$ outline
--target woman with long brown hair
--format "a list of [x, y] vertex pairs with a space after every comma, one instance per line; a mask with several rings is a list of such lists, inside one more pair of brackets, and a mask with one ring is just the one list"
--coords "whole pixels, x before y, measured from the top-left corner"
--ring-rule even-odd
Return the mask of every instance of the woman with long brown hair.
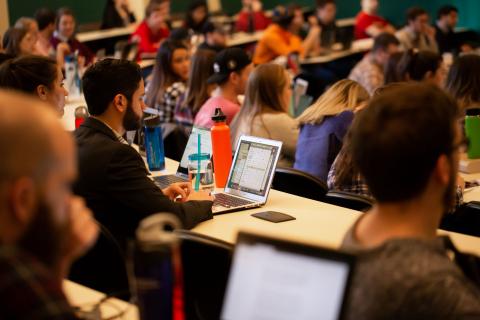
[[232, 122], [231, 127], [232, 137], [232, 141], [235, 145], [241, 135], [251, 135], [281, 141], [283, 142], [282, 153], [281, 157], [279, 161], [279, 166], [292, 166], [293, 162], [298, 135], [298, 124], [287, 112], [291, 97], [291, 89], [290, 76], [282, 66], [274, 64], [265, 64], [257, 67], [250, 75], [247, 84], [245, 100], [241, 109]]
[[151, 81], [147, 86], [146, 103], [149, 108], [158, 109], [161, 123], [174, 123], [174, 114], [175, 108], [186, 91], [186, 82], [188, 78], [190, 66], [190, 56], [188, 48], [180, 41], [165, 40], [159, 49], [157, 54], [154, 68], [152, 73], [153, 77]]
[[210, 97], [216, 85], [208, 84], [207, 80], [213, 73], [213, 65], [216, 53], [211, 50], [205, 50], [201, 49], [196, 51], [192, 58], [187, 84], [187, 89], [183, 99], [182, 103], [178, 104], [175, 110], [175, 121], [183, 125], [192, 126], [197, 113], [203, 105]]

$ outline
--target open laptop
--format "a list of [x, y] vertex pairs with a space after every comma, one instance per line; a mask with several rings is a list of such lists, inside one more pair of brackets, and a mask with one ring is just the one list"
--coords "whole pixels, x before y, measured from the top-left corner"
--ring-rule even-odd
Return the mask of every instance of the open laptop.
[[270, 238], [241, 232], [238, 237], [222, 309], [221, 320], [252, 320], [256, 319], [269, 320], [306, 320], [314, 319], [331, 320], [342, 319], [349, 290], [355, 261], [354, 256], [327, 249]]
[[180, 182], [189, 182], [188, 173], [188, 157], [190, 154], [194, 154], [198, 152], [197, 148], [198, 134], [200, 134], [201, 138], [201, 153], [207, 153], [212, 154], [212, 150], [211, 135], [210, 130], [203, 128], [197, 127], [193, 127], [181, 160], [178, 168], [176, 174], [165, 175], [159, 176], [154, 177], [154, 182], [162, 189], [167, 188], [170, 184]]
[[230, 171], [226, 186], [223, 192], [215, 194], [215, 199], [212, 210], [213, 214], [219, 214], [262, 206], [266, 203], [281, 150], [282, 142], [250, 136], [241, 136], [238, 142], [235, 154]]

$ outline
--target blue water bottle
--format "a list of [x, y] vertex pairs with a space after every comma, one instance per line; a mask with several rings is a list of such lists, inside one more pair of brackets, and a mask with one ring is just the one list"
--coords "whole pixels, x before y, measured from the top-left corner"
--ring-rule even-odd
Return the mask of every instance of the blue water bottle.
[[162, 132], [158, 115], [144, 119], [144, 123], [145, 143], [145, 148], [149, 170], [152, 171], [157, 171], [165, 169], [165, 157], [163, 141]]

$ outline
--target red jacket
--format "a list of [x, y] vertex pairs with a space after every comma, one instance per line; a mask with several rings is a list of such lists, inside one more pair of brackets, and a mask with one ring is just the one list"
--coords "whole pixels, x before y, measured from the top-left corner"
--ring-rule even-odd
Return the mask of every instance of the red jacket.
[[156, 53], [160, 46], [162, 40], [168, 37], [171, 31], [166, 27], [161, 29], [154, 35], [152, 31], [148, 26], [145, 19], [137, 28], [131, 36], [130, 41], [138, 41], [139, 46], [138, 47], [138, 56], [140, 57], [142, 53]]
[[[265, 16], [264, 12], [260, 11], [256, 12], [253, 12], [254, 30], [255, 31], [262, 30], [266, 29], [271, 22], [271, 19]], [[247, 11], [242, 10], [238, 15], [236, 25], [236, 30], [246, 32], [250, 31], [249, 28], [249, 17], [250, 13]]]

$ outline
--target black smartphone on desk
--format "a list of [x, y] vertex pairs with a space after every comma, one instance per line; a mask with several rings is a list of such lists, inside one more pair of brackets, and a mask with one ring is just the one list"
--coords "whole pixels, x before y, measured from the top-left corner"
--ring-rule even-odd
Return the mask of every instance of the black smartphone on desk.
[[261, 212], [250, 215], [256, 218], [257, 218], [275, 223], [278, 223], [288, 221], [295, 220], [296, 218], [287, 214], [282, 213], [274, 211], [264, 211], [266, 212]]

